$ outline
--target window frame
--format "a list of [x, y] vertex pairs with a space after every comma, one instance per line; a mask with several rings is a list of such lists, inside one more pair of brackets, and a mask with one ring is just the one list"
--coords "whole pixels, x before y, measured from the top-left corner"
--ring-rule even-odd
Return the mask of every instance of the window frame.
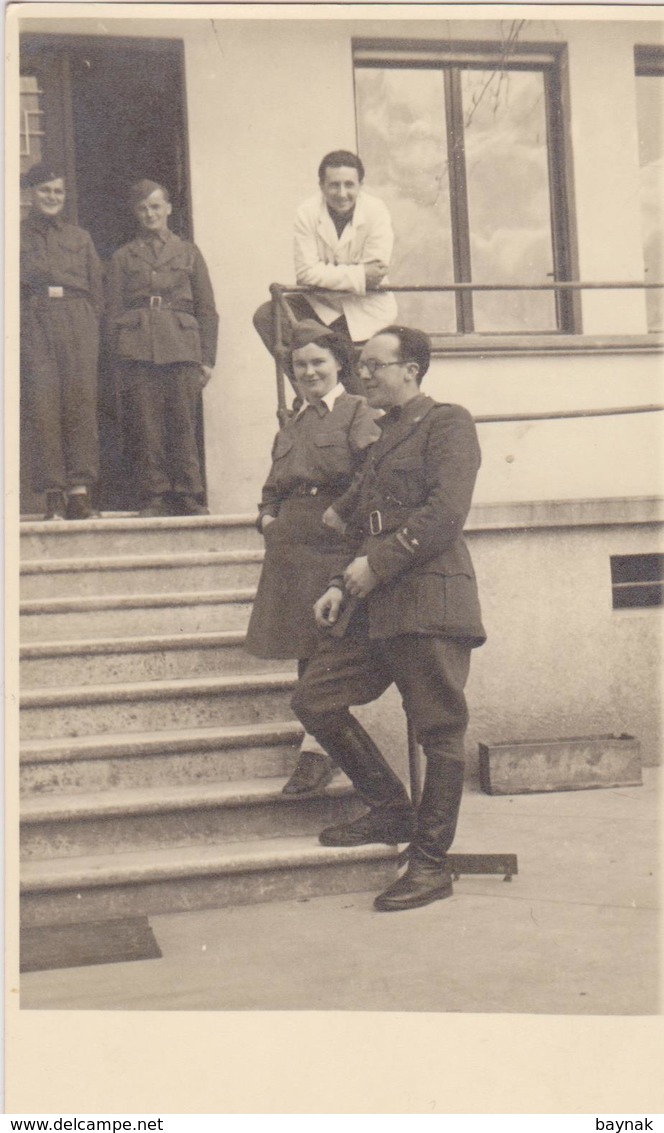
[[[442, 70], [445, 84], [453, 257], [453, 283], [471, 283], [470, 230], [464, 159], [464, 143], [461, 98], [461, 70], [469, 69], [539, 70], [543, 75], [546, 110], [546, 138], [550, 204], [550, 227], [554, 281], [579, 281], [578, 262], [572, 200], [571, 168], [568, 120], [567, 48], [565, 44], [472, 41], [402, 40], [354, 38], [352, 42], [353, 78], [359, 68], [385, 68]], [[457, 332], [432, 334], [434, 341], [443, 343], [472, 337], [479, 341], [518, 339], [522, 341], [581, 335], [581, 296], [577, 290], [556, 290], [555, 295], [556, 327], [549, 332], [474, 332], [473, 295], [470, 291], [455, 291]], [[355, 84], [356, 137], [360, 137], [357, 92]]]

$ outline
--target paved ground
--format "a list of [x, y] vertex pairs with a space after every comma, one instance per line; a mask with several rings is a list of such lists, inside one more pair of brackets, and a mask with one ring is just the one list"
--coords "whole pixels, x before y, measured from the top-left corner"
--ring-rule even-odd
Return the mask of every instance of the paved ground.
[[454, 851], [517, 852], [520, 874], [509, 884], [496, 877], [461, 877], [453, 898], [410, 912], [379, 914], [372, 910], [372, 894], [364, 893], [149, 918], [163, 954], [161, 959], [23, 975], [21, 1001], [23, 1008], [138, 1010], [335, 1010], [440, 1012], [497, 1012], [602, 1015], [658, 1014], [657, 817], [657, 769], [648, 768], [642, 787], [498, 798], [467, 790]]

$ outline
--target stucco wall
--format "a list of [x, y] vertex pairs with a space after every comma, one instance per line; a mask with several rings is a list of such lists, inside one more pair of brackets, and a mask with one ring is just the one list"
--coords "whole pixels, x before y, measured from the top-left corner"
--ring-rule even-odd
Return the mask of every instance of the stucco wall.
[[[612, 610], [610, 556], [614, 554], [639, 554], [662, 550], [661, 527], [643, 525], [537, 528], [524, 531], [470, 531], [468, 541], [476, 571], [488, 641], [474, 652], [467, 692], [471, 717], [466, 746], [469, 775], [477, 774], [479, 743], [628, 732], [640, 739], [644, 765], [661, 762], [661, 656], [663, 617], [662, 610]], [[358, 713], [402, 773], [407, 771], [404, 720], [398, 695], [392, 690], [378, 703]]]

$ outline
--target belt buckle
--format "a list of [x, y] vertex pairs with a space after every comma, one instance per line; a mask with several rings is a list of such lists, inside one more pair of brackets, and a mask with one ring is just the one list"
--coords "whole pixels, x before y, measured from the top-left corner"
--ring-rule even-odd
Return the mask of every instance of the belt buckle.
[[313, 497], [317, 496], [319, 490], [317, 486], [311, 486], [309, 489], [309, 494]]
[[369, 526], [371, 535], [378, 535], [382, 532], [383, 528], [381, 512], [378, 510], [373, 510], [369, 516]]
[[64, 286], [57, 286], [49, 285], [47, 290], [48, 298], [64, 298]]
[[150, 295], [149, 300], [149, 305], [150, 309], [161, 309], [162, 303], [162, 295]]

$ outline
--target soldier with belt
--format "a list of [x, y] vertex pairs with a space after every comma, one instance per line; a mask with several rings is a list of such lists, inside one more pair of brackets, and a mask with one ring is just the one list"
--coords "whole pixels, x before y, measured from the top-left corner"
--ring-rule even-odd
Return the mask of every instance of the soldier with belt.
[[144, 179], [131, 187], [130, 202], [141, 229], [138, 237], [116, 251], [110, 265], [108, 285], [108, 323], [111, 349], [118, 363], [129, 421], [134, 432], [136, 471], [142, 505], [141, 516], [196, 515], [208, 513], [201, 501], [203, 487], [196, 433], [196, 419], [200, 392], [210, 379], [216, 358], [218, 318], [207, 266], [199, 249], [170, 231], [167, 221], [173, 209], [165, 186]]
[[97, 376], [99, 341], [99, 320], [103, 306], [101, 265], [89, 233], [62, 218], [66, 196], [65, 181], [60, 169], [43, 161], [31, 168], [21, 182], [32, 190], [32, 209], [21, 225], [20, 278], [21, 282], [21, 360], [27, 406], [35, 440], [34, 488], [46, 492], [46, 519], [84, 519], [93, 514], [89, 493], [98, 478], [99, 452], [97, 416]]
[[[480, 462], [480, 452], [472, 416], [460, 406], [437, 403], [419, 391], [430, 360], [430, 343], [425, 333], [392, 325], [369, 340], [362, 351], [358, 368], [370, 406], [384, 410], [381, 435], [350, 488], [333, 506], [339, 523], [355, 541], [355, 557], [315, 604], [316, 621], [329, 631], [297, 687], [291, 703], [302, 724], [344, 769], [369, 808], [360, 818], [323, 830], [320, 843], [331, 846], [410, 842], [409, 863], [404, 875], [374, 901], [382, 911], [413, 908], [452, 895], [452, 880], [445, 861], [455, 833], [464, 780], [464, 739], [468, 718], [464, 689], [469, 670], [471, 650], [485, 641], [473, 567], [462, 535]], [[427, 760], [422, 798], [416, 811], [400, 779], [348, 708], [376, 699], [395, 682]]]

